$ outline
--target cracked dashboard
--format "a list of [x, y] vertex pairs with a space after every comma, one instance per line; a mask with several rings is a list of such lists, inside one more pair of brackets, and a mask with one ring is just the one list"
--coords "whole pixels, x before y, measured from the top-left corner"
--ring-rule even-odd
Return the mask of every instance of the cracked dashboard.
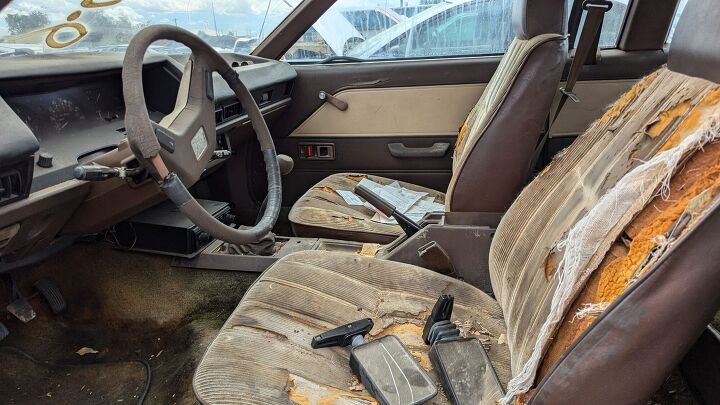
[[[134, 159], [126, 140], [121, 72], [123, 54], [53, 54], [7, 59], [0, 67], [0, 216], [0, 262], [17, 260], [50, 245], [58, 234], [80, 234], [97, 232], [164, 199], [155, 183], [149, 180], [139, 183], [130, 179], [112, 179], [101, 182], [82, 182], [72, 178], [75, 166], [93, 162], [111, 167], [132, 164]], [[269, 124], [290, 103], [292, 86], [297, 73], [286, 63], [249, 56], [228, 54], [223, 56], [231, 63], [250, 90]], [[173, 110], [186, 56], [149, 55], [143, 63], [143, 86], [150, 118], [157, 122]], [[232, 150], [232, 145], [254, 135], [246, 113], [227, 84], [216, 73], [214, 77], [215, 117], [218, 138], [217, 149]], [[222, 164], [224, 157], [209, 162], [208, 170]]]

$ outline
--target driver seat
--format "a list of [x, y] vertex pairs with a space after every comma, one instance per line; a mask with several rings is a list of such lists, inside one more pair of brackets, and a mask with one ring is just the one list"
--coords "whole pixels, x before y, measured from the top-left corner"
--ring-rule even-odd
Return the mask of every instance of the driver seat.
[[[445, 206], [445, 211], [468, 212], [505, 212], [524, 185], [528, 177], [536, 143], [543, 129], [561, 78], [566, 59], [565, 22], [565, 0], [515, 0], [513, 11], [513, 25], [516, 36], [482, 95], [463, 125], [458, 136], [454, 154], [453, 173], [447, 194], [408, 183], [400, 183], [405, 188], [426, 193]], [[293, 206], [288, 216], [296, 236], [330, 238], [372, 243], [389, 243], [402, 233], [400, 226], [371, 221], [374, 211], [364, 207], [348, 205], [334, 190], [352, 190], [364, 176], [383, 185], [393, 183], [392, 179], [353, 173], [342, 173], [332, 175], [322, 180], [304, 194]]]
[[[542, 350], [529, 393], [514, 398], [520, 403], [541, 404], [577, 403], [590, 404], [643, 404], [683, 358], [720, 306], [720, 143], [702, 144], [677, 164], [665, 197], [651, 195], [631, 201], [633, 209], [618, 212], [627, 221], [600, 235], [613, 246], [594, 249], [593, 258], [603, 262], [582, 272], [589, 277], [565, 305], [554, 303], [562, 277], [558, 266], [563, 237], [608, 195], [649, 161], [700, 133], [720, 137], [720, 24], [720, 11], [713, 0], [690, 0], [678, 26], [670, 51], [669, 68], [663, 68], [640, 81], [543, 173], [527, 186], [504, 217], [493, 239], [489, 261], [493, 296], [461, 281], [416, 266], [349, 254], [313, 251], [298, 252], [280, 259], [254, 283], [207, 350], [196, 371], [192, 386], [202, 404], [371, 404], [375, 402], [351, 374], [347, 348], [311, 349], [311, 337], [342, 324], [368, 317], [376, 323], [368, 338], [396, 334], [433, 378], [438, 378], [427, 358], [429, 348], [421, 341], [422, 326], [439, 294], [455, 295], [454, 320], [467, 334], [481, 339], [502, 385], [520, 376], [538, 346]], [[563, 310], [562, 320], [544, 340], [541, 329], [558, 304]], [[603, 299], [596, 314], [581, 318], [574, 309]], [[449, 403], [442, 392], [431, 402]]]

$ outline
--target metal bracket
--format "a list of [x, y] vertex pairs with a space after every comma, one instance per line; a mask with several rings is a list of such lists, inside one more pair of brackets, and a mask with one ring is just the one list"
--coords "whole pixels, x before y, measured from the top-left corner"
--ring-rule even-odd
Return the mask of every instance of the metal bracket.
[[578, 103], [580, 102], [580, 100], [576, 93], [572, 92], [573, 91], [568, 91], [563, 87], [562, 87], [559, 89], [561, 93], [565, 95], [573, 101], [573, 102]]

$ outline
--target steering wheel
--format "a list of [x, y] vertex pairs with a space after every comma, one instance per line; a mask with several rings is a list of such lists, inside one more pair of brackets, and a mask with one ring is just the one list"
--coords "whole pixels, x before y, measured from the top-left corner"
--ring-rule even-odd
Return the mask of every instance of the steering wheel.
[[[122, 76], [125, 105], [125, 123], [129, 145], [138, 160], [160, 184], [160, 188], [175, 205], [196, 225], [217, 239], [240, 245], [258, 241], [269, 233], [278, 218], [281, 206], [281, 176], [274, 144], [266, 123], [253, 97], [236, 72], [215, 50], [197, 36], [186, 30], [171, 25], [155, 25], [143, 29], [136, 34], [128, 45], [123, 64]], [[223, 224], [202, 208], [186, 188], [198, 180], [212, 157], [216, 143], [216, 127], [214, 115], [213, 72], [219, 73], [232, 89], [247, 112], [258, 139], [265, 163], [268, 183], [268, 194], [266, 206], [260, 221], [253, 228], [237, 229]], [[191, 53], [183, 74], [174, 110], [157, 124], [150, 120], [146, 105], [142, 82], [143, 57], [148, 47], [157, 40], [173, 40], [190, 48]]]

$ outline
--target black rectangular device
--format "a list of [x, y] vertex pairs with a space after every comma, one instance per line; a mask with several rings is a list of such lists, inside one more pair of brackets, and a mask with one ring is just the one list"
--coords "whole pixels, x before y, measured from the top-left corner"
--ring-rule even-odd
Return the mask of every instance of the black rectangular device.
[[[197, 255], [213, 240], [211, 236], [199, 228], [193, 223], [170, 201], [165, 201], [127, 220], [116, 225], [110, 231], [108, 238], [120, 248], [136, 251], [156, 253], [189, 258]], [[198, 203], [207, 211], [217, 219], [226, 224], [234, 222], [234, 217], [231, 213], [228, 203], [209, 200], [197, 199]]]

